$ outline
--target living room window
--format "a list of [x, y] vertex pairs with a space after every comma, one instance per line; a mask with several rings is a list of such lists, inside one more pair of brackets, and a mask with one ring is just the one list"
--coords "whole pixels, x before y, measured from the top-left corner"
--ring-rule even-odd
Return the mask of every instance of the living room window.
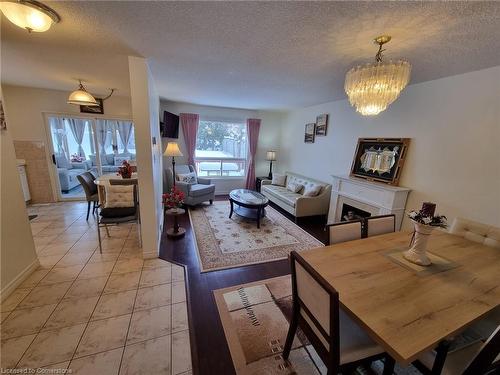
[[222, 177], [244, 177], [246, 173], [247, 153], [248, 153], [247, 132], [246, 123], [219, 121], [207, 121], [200, 120], [197, 135], [195, 155], [195, 167], [199, 176]]

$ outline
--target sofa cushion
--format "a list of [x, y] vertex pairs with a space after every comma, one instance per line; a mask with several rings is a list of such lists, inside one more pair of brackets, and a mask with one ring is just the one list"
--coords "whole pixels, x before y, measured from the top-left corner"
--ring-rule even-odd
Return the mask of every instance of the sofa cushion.
[[298, 193], [303, 193], [303, 191], [309, 186], [318, 185], [320, 186], [320, 190], [317, 195], [321, 193], [325, 185], [317, 182], [317, 181], [300, 176], [299, 176], [292, 174], [287, 174], [287, 184], [291, 182], [300, 184], [304, 186], [304, 189], [303, 189]]
[[190, 187], [189, 196], [196, 197], [197, 197], [213, 193], [215, 190], [215, 185], [211, 184], [210, 185], [196, 184], [192, 184], [194, 185], [190, 185]]
[[282, 201], [291, 207], [295, 207], [297, 199], [301, 197], [301, 195], [297, 193], [294, 193], [288, 190], [284, 187], [272, 185], [262, 185], [261, 191], [265, 192], [278, 199]]
[[71, 164], [64, 154], [60, 155], [62, 154], [55, 156], [56, 162], [58, 168], [63, 168], [70, 169], [72, 168]]
[[309, 185], [305, 186], [303, 193], [304, 196], [312, 197], [316, 196], [320, 193], [321, 189], [321, 185], [317, 184], [307, 184]]
[[292, 182], [292, 183], [287, 184], [286, 189], [287, 187], [287, 190], [292, 192], [295, 193], [299, 193], [299, 191], [301, 191], [304, 186], [300, 184]]
[[190, 184], [196, 184], [198, 183], [196, 173], [194, 172], [189, 172], [191, 173], [183, 174], [177, 174], [177, 180], [181, 182], [184, 182]]
[[114, 159], [114, 166], [122, 166], [122, 165], [124, 161], [128, 161], [128, 157], [124, 156], [115, 156]]
[[271, 183], [272, 185], [281, 186], [285, 186], [286, 180], [286, 175], [278, 174], [274, 173], [272, 177], [272, 181]]

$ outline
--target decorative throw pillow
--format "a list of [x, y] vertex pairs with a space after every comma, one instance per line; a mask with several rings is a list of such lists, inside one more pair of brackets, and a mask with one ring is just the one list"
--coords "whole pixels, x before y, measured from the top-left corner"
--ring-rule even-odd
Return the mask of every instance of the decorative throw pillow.
[[286, 179], [286, 175], [277, 174], [273, 174], [271, 184], [274, 185], [281, 186], [285, 186]]
[[130, 207], [134, 207], [134, 195], [133, 193], [134, 189], [134, 185], [107, 185], [105, 189], [106, 193], [106, 199], [105, 208]]
[[290, 183], [288, 184], [287, 185], [287, 190], [288, 190], [294, 193], [298, 193], [304, 186], [300, 184], [296, 183]]
[[317, 184], [307, 184], [304, 189], [303, 195], [305, 196], [312, 197], [316, 196], [320, 193], [322, 186]]
[[115, 156], [114, 159], [114, 166], [122, 166], [123, 161], [127, 161], [128, 159], [128, 157], [120, 156]]
[[190, 184], [197, 184], [197, 180], [196, 173], [194, 172], [189, 172], [191, 173], [183, 174], [177, 174], [177, 177], [178, 181]]

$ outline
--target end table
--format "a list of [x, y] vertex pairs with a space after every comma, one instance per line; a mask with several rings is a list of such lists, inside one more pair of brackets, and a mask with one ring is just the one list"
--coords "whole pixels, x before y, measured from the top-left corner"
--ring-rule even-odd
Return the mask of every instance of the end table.
[[182, 215], [186, 212], [185, 209], [178, 208], [176, 209], [166, 209], [165, 211], [165, 215], [169, 216], [173, 216], [174, 222], [173, 228], [171, 228], [167, 229], [167, 237], [170, 238], [180, 238], [184, 237], [186, 230], [178, 225], [178, 215]]

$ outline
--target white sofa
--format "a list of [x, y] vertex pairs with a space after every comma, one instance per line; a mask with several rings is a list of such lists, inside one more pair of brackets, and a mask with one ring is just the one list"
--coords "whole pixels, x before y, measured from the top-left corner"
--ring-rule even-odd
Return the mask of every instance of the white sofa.
[[[290, 172], [285, 172], [286, 177], [285, 186], [272, 185], [270, 180], [263, 180], [261, 186], [261, 193], [267, 197], [271, 201], [297, 218], [302, 217], [328, 214], [331, 191], [331, 185], [324, 182], [320, 181]], [[304, 187], [297, 193], [287, 190], [286, 186], [290, 182], [294, 182], [305, 186], [309, 184], [317, 184], [322, 187], [318, 195], [313, 197], [303, 196]]]

